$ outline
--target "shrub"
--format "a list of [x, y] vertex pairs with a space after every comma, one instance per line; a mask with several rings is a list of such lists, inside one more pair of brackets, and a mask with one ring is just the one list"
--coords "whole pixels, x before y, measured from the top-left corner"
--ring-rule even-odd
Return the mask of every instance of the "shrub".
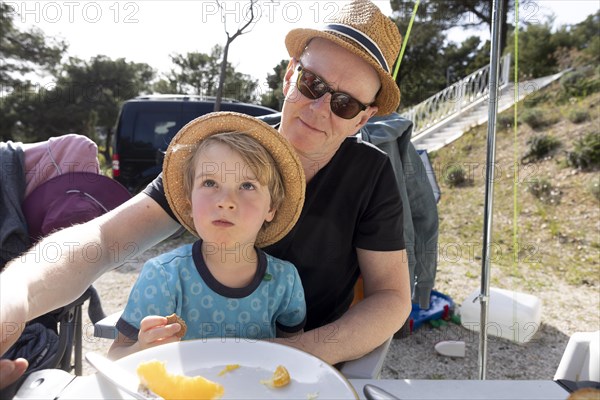
[[538, 179], [537, 178], [528, 182], [527, 187], [528, 192], [530, 193], [539, 200], [545, 203], [550, 204], [556, 205], [560, 203], [561, 195], [562, 195], [559, 189], [554, 188], [548, 180], [544, 178]]
[[561, 93], [561, 97], [565, 98], [578, 97], [578, 98], [585, 97], [600, 90], [600, 78], [594, 70], [590, 68], [586, 68], [577, 70], [567, 73], [560, 78]]
[[451, 165], [446, 171], [444, 175], [444, 179], [447, 184], [451, 187], [455, 187], [464, 185], [468, 182], [467, 175], [465, 171], [462, 166], [458, 165]]
[[536, 135], [527, 140], [529, 148], [526, 154], [521, 159], [522, 163], [534, 162], [543, 159], [549, 155], [561, 145], [560, 141], [554, 137], [549, 135]]
[[549, 92], [536, 90], [534, 93], [526, 97], [524, 101], [525, 106], [530, 108], [546, 102], [551, 101], [551, 96]]
[[533, 108], [524, 111], [521, 115], [520, 118], [521, 121], [529, 125], [532, 129], [536, 130], [540, 130], [547, 127], [552, 125], [559, 121], [559, 117], [555, 114], [551, 114], [542, 110], [538, 108]]
[[578, 124], [589, 120], [590, 119], [590, 115], [589, 111], [583, 108], [573, 108], [569, 110], [567, 117], [572, 123]]
[[513, 127], [514, 125], [514, 115], [512, 114], [507, 114], [503, 113], [498, 115], [497, 120], [497, 125], [499, 129], [509, 129]]
[[583, 137], [577, 140], [574, 146], [574, 150], [568, 153], [567, 158], [568, 164], [575, 168], [584, 169], [597, 169], [600, 165], [600, 135], [596, 132], [590, 132]]

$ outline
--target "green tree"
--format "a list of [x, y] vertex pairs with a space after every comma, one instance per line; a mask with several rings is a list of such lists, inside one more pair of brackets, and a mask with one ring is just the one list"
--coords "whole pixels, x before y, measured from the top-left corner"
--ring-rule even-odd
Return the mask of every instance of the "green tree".
[[[7, 3], [0, 3], [0, 53], [3, 61], [0, 65], [1, 100], [0, 105], [0, 139], [29, 142], [45, 140], [52, 136], [75, 132], [95, 138], [97, 126], [108, 128], [114, 126], [122, 101], [148, 90], [148, 84], [154, 77], [154, 72], [148, 65], [127, 62], [123, 59], [113, 60], [100, 55], [88, 61], [72, 58], [60, 63], [68, 44], [48, 38], [38, 28], [23, 32], [14, 27], [13, 19], [16, 15]], [[23, 77], [26, 73], [44, 71], [54, 77], [54, 82], [45, 86], [35, 85]], [[108, 152], [111, 130], [109, 129], [105, 148]]]
[[[480, 38], [470, 37], [460, 44], [449, 42], [441, 24], [417, 22], [413, 27], [396, 80], [401, 90], [401, 108], [408, 108], [428, 98], [448, 86], [489, 63], [489, 43], [482, 44]], [[397, 21], [400, 32], [407, 32], [408, 21]]]
[[[2, 103], [8, 116], [7, 123], [2, 125], [2, 136], [28, 142], [45, 140], [50, 137], [72, 132], [81, 133], [94, 139], [96, 126], [110, 128], [114, 125], [122, 102], [148, 90], [148, 83], [154, 78], [154, 72], [149, 65], [128, 62], [123, 59], [112, 60], [105, 56], [97, 56], [88, 61], [72, 58], [62, 66], [53, 85], [32, 90], [30, 85], [23, 84], [7, 96]], [[111, 133], [109, 128], [105, 147], [107, 159]]]
[[[446, 41], [446, 36], [439, 26], [434, 24], [419, 24], [418, 29], [413, 29], [404, 54], [396, 80], [401, 90], [401, 107], [408, 107], [426, 99], [445, 87], [447, 71], [444, 65], [443, 49]], [[406, 32], [407, 24], [402, 23], [399, 28], [401, 32]]]
[[[401, 108], [408, 108], [428, 98], [448, 86], [489, 63], [489, 42], [482, 43], [481, 39], [474, 36], [468, 38], [460, 44], [449, 42], [447, 35], [448, 29], [459, 26], [468, 27], [491, 23], [490, 17], [491, 1], [486, 0], [460, 1], [447, 1], [421, 2], [407, 44], [396, 80], [401, 90]], [[414, 1], [391, 1], [393, 12], [392, 18], [396, 23], [403, 36], [407, 31], [414, 7]]]
[[184, 55], [180, 54], [170, 55], [171, 62], [175, 65], [165, 79], [160, 81], [154, 88], [160, 93], [166, 93], [187, 94], [202, 95], [210, 91], [214, 85], [214, 81], [215, 77], [209, 73], [210, 56], [206, 54], [195, 52], [191, 52]]
[[571, 67], [575, 67], [587, 64], [596, 64], [600, 63], [600, 37], [598, 33], [600, 30], [600, 10], [594, 14], [589, 15], [585, 20], [577, 24], [571, 25], [563, 25], [553, 34], [551, 39], [557, 50], [554, 55], [561, 70]]
[[[0, 140], [5, 141], [23, 137], [24, 130], [19, 121], [24, 117], [20, 114], [19, 105], [23, 102], [28, 102], [35, 97], [35, 93], [39, 88], [26, 79], [24, 75], [34, 72], [40, 72], [53, 73], [60, 64], [61, 58], [68, 46], [63, 42], [46, 37], [41, 30], [34, 28], [27, 31], [22, 31], [15, 27], [13, 20], [16, 15], [11, 6], [5, 2], [0, 2], [0, 64]], [[22, 110], [28, 114], [34, 109], [29, 107]]]
[[[529, 24], [519, 29], [518, 47], [519, 59], [519, 79], [523, 80], [541, 77], [558, 72], [557, 60], [555, 54], [558, 47], [556, 43], [552, 40], [551, 21], [547, 21], [543, 24]], [[506, 51], [514, 54], [514, 31], [511, 35]]]
[[[220, 74], [223, 48], [216, 44], [212, 49], [210, 54], [199, 53], [195, 52], [184, 55], [176, 54], [171, 56], [171, 60], [176, 66], [160, 80], [153, 85], [153, 90], [159, 93], [180, 94], [190, 94], [202, 96], [217, 96], [218, 82]], [[222, 95], [226, 97], [246, 102], [257, 102], [256, 90], [259, 84], [248, 75], [236, 71], [231, 64], [227, 63], [225, 67]]]
[[41, 70], [49, 72], [54, 72], [67, 48], [67, 43], [46, 37], [39, 28], [32, 28], [27, 31], [21, 31], [14, 26], [13, 19], [16, 14], [9, 4], [0, 1], [0, 57], [2, 61], [0, 65], [0, 87], [3, 91], [10, 91], [17, 86], [22, 86], [25, 81], [22, 77], [28, 73]]
[[[440, 29], [445, 31], [452, 28], [459, 27], [466, 29], [471, 29], [485, 24], [491, 32], [492, 24], [492, 14], [493, 0], [439, 0], [437, 1], [421, 1], [419, 7], [418, 16], [418, 20], [425, 23], [437, 25]], [[412, 13], [414, 7], [415, 1], [391, 0], [391, 7], [395, 14], [395, 19], [408, 21]], [[504, 0], [497, 0], [502, 2], [500, 50], [501, 54], [506, 44], [506, 33], [508, 30], [508, 14], [514, 7], [514, 1]]]
[[284, 59], [278, 65], [273, 68], [273, 74], [267, 74], [267, 78], [266, 80], [269, 91], [266, 93], [262, 94], [261, 105], [278, 110], [282, 109], [284, 97], [283, 94], [283, 83], [284, 77], [289, 61], [290, 60]]

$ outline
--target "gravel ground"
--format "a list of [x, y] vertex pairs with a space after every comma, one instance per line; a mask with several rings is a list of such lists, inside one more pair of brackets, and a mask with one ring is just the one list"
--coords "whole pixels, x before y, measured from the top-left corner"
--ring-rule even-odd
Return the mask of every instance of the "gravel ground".
[[[550, 281], [538, 290], [522, 290], [517, 282], [512, 282], [505, 277], [495, 276], [493, 281], [505, 282], [504, 288], [531, 293], [539, 297], [543, 303], [541, 326], [531, 341], [520, 345], [507, 340], [491, 337], [488, 342], [487, 379], [504, 379], [545, 380], [552, 379], [569, 338], [574, 332], [600, 330], [600, 293], [597, 286], [572, 287], [561, 281], [546, 277]], [[424, 325], [408, 337], [393, 340], [382, 374], [382, 378], [411, 379], [479, 379], [479, 335], [455, 324], [449, 324], [440, 328], [434, 328]], [[105, 274], [94, 284], [101, 297], [104, 310], [107, 315], [124, 308], [131, 287], [135, 280], [144, 260], [179, 245], [190, 237], [185, 237], [167, 241], [149, 250], [140, 257], [138, 262], [126, 264], [120, 268]], [[473, 290], [478, 289], [479, 279], [465, 280], [465, 270], [473, 266], [457, 265], [441, 260], [438, 269], [436, 289], [451, 296], [456, 304], [460, 304]], [[84, 353], [91, 351], [106, 353], [112, 340], [94, 338], [93, 326], [87, 317], [87, 308], [84, 312]], [[438, 355], [433, 347], [441, 340], [461, 340], [466, 342], [466, 356], [462, 358], [451, 358]], [[84, 363], [84, 375], [94, 373], [94, 369]]]

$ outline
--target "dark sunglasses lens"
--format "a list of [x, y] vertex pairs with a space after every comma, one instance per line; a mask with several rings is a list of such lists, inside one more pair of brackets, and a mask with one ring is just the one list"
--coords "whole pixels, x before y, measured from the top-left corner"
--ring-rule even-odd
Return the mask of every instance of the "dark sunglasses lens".
[[361, 110], [361, 106], [356, 100], [349, 96], [341, 93], [337, 93], [332, 96], [331, 103], [331, 109], [333, 113], [342, 118], [347, 119], [351, 119], [355, 117]]
[[314, 74], [306, 70], [302, 70], [299, 74], [299, 82], [298, 86], [301, 93], [305, 96], [313, 100], [322, 97], [327, 91], [327, 86]]

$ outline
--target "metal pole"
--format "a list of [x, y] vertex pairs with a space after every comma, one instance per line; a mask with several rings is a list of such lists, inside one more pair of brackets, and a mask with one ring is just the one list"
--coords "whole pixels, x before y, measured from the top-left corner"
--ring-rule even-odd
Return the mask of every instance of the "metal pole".
[[487, 348], [487, 321], [489, 294], [490, 254], [492, 231], [493, 209], [493, 187], [494, 179], [496, 119], [499, 99], [498, 86], [500, 50], [499, 46], [502, 10], [502, 0], [493, 0], [492, 11], [491, 48], [490, 61], [489, 94], [488, 126], [485, 194], [484, 224], [482, 259], [481, 292], [479, 297], [481, 309], [480, 320], [479, 365], [479, 379], [486, 380]]

